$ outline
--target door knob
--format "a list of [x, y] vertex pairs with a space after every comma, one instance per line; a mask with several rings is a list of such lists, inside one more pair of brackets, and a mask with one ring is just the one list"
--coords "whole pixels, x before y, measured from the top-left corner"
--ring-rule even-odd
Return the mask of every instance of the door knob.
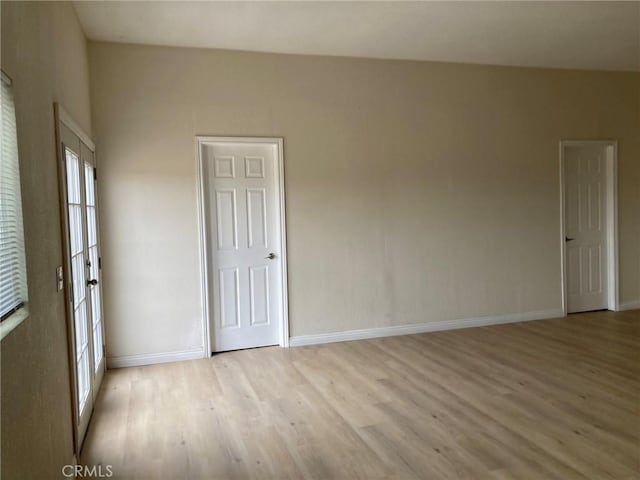
[[96, 279], [90, 279], [92, 280], [88, 280], [87, 283], [88, 287], [90, 285], [94, 286], [98, 284], [98, 280]]
[[273, 253], [268, 253], [270, 254], [266, 257], [264, 258], [267, 259], [273, 259], [277, 256]]
[[567, 242], [572, 241], [575, 239], [573, 238], [565, 237], [565, 241]]

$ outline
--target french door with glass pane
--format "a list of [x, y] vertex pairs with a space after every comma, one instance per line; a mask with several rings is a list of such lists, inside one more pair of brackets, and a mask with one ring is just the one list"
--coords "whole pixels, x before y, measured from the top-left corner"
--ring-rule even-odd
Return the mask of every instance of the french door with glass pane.
[[63, 211], [66, 217], [66, 285], [69, 316], [72, 333], [75, 394], [75, 410], [77, 433], [76, 443], [78, 450], [82, 443], [105, 369], [104, 344], [101, 298], [100, 261], [98, 233], [95, 168], [93, 144], [87, 146], [88, 138], [81, 139], [72, 126], [60, 117], [59, 128], [62, 168]]

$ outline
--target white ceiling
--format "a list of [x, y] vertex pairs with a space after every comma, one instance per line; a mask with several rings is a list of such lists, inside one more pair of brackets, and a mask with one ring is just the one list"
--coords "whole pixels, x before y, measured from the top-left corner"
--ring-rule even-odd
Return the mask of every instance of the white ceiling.
[[329, 55], [565, 68], [640, 71], [640, 2], [324, 2], [305, 1], [295, 2], [144, 2], [76, 1], [75, 6], [86, 36], [92, 40], [189, 47], [198, 47], [285, 53]]

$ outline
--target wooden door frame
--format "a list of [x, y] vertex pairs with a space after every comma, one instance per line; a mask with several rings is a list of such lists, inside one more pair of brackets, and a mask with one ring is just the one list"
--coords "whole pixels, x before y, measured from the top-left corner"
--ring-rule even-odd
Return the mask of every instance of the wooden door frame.
[[560, 202], [560, 226], [562, 307], [565, 317], [568, 312], [567, 275], [566, 254], [565, 227], [565, 202], [566, 198], [565, 191], [565, 148], [572, 147], [598, 146], [606, 148], [605, 170], [606, 198], [606, 242], [607, 270], [606, 274], [608, 291], [607, 296], [607, 309], [614, 311], [618, 311], [620, 307], [619, 302], [619, 276], [618, 253], [618, 213], [617, 182], [618, 146], [617, 140], [561, 140], [559, 146]]
[[208, 252], [209, 242], [207, 236], [207, 228], [205, 204], [205, 179], [203, 171], [202, 146], [206, 144], [217, 143], [223, 144], [227, 143], [270, 144], [276, 147], [277, 151], [276, 160], [277, 164], [277, 192], [278, 200], [277, 210], [280, 222], [280, 263], [282, 275], [282, 283], [280, 303], [282, 314], [279, 327], [280, 347], [289, 347], [288, 285], [287, 271], [285, 193], [284, 158], [283, 146], [284, 142], [283, 137], [271, 137], [215, 136], [197, 135], [196, 140], [197, 189], [200, 266], [202, 309], [202, 333], [204, 340], [204, 357], [209, 357], [212, 353], [212, 341], [213, 329], [210, 324], [211, 299], [209, 293], [209, 287], [211, 283], [207, 266], [209, 262]]

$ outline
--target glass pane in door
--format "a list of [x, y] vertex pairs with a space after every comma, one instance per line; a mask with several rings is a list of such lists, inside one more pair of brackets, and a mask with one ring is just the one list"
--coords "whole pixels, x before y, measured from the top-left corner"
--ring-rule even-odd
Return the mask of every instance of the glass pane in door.
[[98, 371], [103, 355], [102, 322], [100, 290], [99, 286], [92, 280], [99, 281], [99, 267], [98, 244], [95, 185], [93, 170], [93, 166], [85, 161], [84, 167], [85, 169], [85, 188], [87, 227], [88, 236], [89, 268], [91, 284], [88, 286], [91, 300], [91, 323], [93, 335], [94, 350], [94, 368]]
[[65, 152], [67, 182], [67, 200], [69, 227], [72, 286], [73, 290], [72, 303], [74, 314], [75, 339], [76, 347], [76, 360], [78, 387], [78, 401], [80, 412], [83, 412], [91, 387], [91, 372], [89, 346], [89, 332], [87, 326], [87, 297], [85, 271], [86, 267], [82, 215], [82, 202], [80, 162], [77, 154], [66, 147]]

